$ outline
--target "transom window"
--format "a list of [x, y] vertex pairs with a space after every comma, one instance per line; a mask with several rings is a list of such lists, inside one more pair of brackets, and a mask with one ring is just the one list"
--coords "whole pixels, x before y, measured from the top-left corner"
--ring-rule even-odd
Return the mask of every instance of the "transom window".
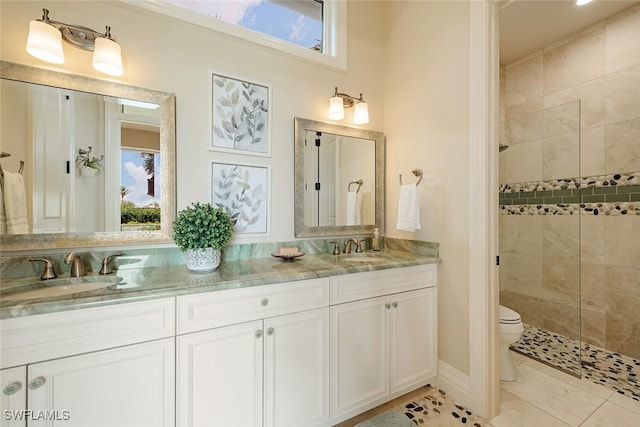
[[232, 24], [246, 28], [310, 49], [323, 52], [324, 40], [323, 34], [324, 30], [323, 11], [325, 1], [319, 0], [164, 0], [168, 3]]

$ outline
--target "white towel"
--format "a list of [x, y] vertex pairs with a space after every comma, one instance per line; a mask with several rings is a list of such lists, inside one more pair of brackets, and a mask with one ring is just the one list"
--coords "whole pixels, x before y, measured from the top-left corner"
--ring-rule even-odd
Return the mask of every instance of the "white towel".
[[[27, 210], [25, 189], [22, 174], [4, 171], [4, 181], [2, 198], [3, 204], [0, 210], [4, 211], [4, 222], [6, 225], [6, 234], [29, 234], [29, 227], [27, 217]], [[5, 231], [4, 226], [1, 231]]]
[[350, 191], [347, 195], [347, 203], [346, 212], [347, 210], [346, 219], [347, 225], [361, 225], [361, 208], [362, 200], [359, 193]]
[[402, 185], [400, 190], [398, 210], [397, 230], [413, 231], [421, 229], [420, 216], [420, 208], [417, 188], [415, 183], [411, 184]]

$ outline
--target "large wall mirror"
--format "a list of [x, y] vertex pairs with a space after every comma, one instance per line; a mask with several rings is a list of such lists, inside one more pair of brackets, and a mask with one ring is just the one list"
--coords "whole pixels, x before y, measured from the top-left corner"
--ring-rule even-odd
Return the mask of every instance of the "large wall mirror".
[[22, 172], [27, 222], [26, 226], [1, 236], [3, 251], [14, 251], [169, 243], [171, 239], [171, 228], [175, 215], [175, 96], [171, 93], [57, 72], [2, 61], [0, 72], [1, 117], [0, 144], [3, 180], [13, 173]]
[[294, 118], [295, 147], [295, 237], [325, 236], [371, 234], [374, 227], [384, 229], [384, 156], [385, 150], [384, 135], [379, 132], [343, 126], [299, 118]]

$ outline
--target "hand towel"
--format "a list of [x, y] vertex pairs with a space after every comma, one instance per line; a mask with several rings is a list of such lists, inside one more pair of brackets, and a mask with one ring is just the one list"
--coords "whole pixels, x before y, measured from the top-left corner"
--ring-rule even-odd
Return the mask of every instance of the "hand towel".
[[24, 183], [22, 174], [4, 171], [4, 178], [3, 195], [6, 230], [7, 234], [29, 234], [29, 229], [27, 215], [26, 197]]
[[421, 228], [420, 217], [420, 207], [417, 187], [415, 183], [402, 185], [400, 190], [398, 211], [397, 228], [398, 230], [411, 231], [419, 230]]
[[358, 192], [351, 192], [351, 191], [347, 193], [347, 201], [346, 212], [347, 210], [346, 219], [347, 225], [361, 225], [361, 206], [362, 200]]

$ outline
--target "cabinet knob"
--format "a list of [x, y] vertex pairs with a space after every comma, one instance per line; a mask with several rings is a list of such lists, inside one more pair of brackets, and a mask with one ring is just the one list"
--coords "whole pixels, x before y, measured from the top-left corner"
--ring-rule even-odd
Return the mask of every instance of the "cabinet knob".
[[261, 301], [261, 305], [263, 306], [267, 306], [269, 302], [268, 298], [263, 298]]
[[390, 309], [391, 306], [390, 303], [386, 303], [385, 306], [386, 309]]
[[22, 383], [19, 381], [14, 381], [6, 386], [3, 390], [3, 393], [8, 396], [12, 395], [19, 391], [22, 387]]
[[40, 376], [35, 378], [30, 382], [29, 381], [28, 388], [31, 390], [35, 390], [41, 387], [45, 384], [46, 381], [44, 377]]
[[393, 302], [392, 305], [393, 308], [397, 308], [398, 304], [397, 302]]
[[274, 328], [273, 327], [269, 327], [266, 332], [268, 336], [274, 335], [273, 334], [274, 332]]
[[263, 331], [261, 330], [256, 330], [255, 335], [255, 337], [259, 339], [260, 338], [263, 336]]

